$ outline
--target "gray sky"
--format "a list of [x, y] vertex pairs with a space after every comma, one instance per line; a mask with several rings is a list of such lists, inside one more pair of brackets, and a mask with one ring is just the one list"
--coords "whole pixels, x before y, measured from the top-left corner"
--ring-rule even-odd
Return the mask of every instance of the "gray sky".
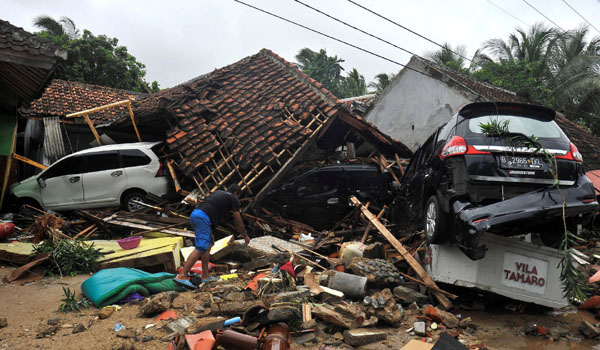
[[[146, 65], [146, 81], [157, 80], [162, 88], [169, 87], [235, 62], [264, 48], [268, 48], [289, 61], [295, 61], [295, 55], [303, 46], [316, 50], [324, 47], [330, 55], [336, 55], [346, 61], [342, 64], [347, 71], [355, 67], [370, 82], [377, 73], [399, 71], [401, 67], [259, 12], [230, 0], [167, 0], [128, 1], [118, 0], [52, 0], [0, 0], [0, 18], [29, 31], [37, 31], [32, 25], [33, 18], [43, 14], [58, 18], [62, 16], [70, 17], [80, 29], [88, 29], [96, 35], [104, 34], [118, 39], [138, 60]], [[468, 58], [485, 41], [492, 38], [507, 38], [516, 26], [525, 27], [521, 20], [529, 25], [539, 21], [551, 24], [522, 0], [412, 0], [355, 0], [366, 7], [383, 15], [439, 43], [464, 44], [468, 49]], [[359, 46], [401, 63], [407, 63], [410, 55], [327, 18], [291, 0], [243, 0], [246, 2]], [[438, 48], [434, 45], [343, 0], [301, 0], [310, 5], [417, 54], [423, 55]], [[572, 29], [585, 22], [561, 0], [526, 0], [563, 29]], [[596, 27], [600, 30], [600, 0], [568, 0], [566, 1]], [[495, 7], [490, 2], [502, 7], [520, 20], [514, 18]], [[591, 27], [590, 34], [600, 35]]]

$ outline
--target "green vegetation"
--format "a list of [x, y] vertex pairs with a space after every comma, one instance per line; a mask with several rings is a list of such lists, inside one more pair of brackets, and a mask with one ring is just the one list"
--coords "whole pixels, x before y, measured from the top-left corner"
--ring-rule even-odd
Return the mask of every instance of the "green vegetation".
[[61, 299], [62, 304], [59, 307], [59, 311], [64, 312], [68, 312], [75, 311], [79, 312], [83, 308], [88, 309], [89, 305], [88, 301], [83, 296], [78, 301], [76, 298], [76, 292], [68, 288], [62, 287], [65, 298]]
[[94, 262], [101, 256], [100, 249], [94, 248], [93, 243], [90, 245], [80, 240], [74, 240], [67, 239], [63, 240], [56, 240], [53, 242], [50, 240], [45, 240], [41, 245], [34, 245], [33, 250], [33, 255], [50, 254], [50, 259], [51, 264], [46, 268], [46, 273], [51, 274], [56, 274], [74, 276], [80, 273], [91, 273], [95, 271]]
[[62, 71], [57, 72], [57, 78], [66, 80], [98, 85], [139, 92], [147, 92], [143, 84], [150, 85], [151, 92], [157, 92], [159, 88], [158, 82], [154, 81], [150, 84], [144, 81], [145, 71], [145, 65], [140, 62], [128, 52], [126, 46], [118, 46], [118, 38], [111, 38], [104, 35], [94, 35], [91, 31], [84, 29], [82, 35], [70, 18], [63, 17], [58, 21], [48, 16], [39, 16], [34, 19], [34, 25], [42, 30], [37, 35], [62, 47], [68, 51], [68, 59]]

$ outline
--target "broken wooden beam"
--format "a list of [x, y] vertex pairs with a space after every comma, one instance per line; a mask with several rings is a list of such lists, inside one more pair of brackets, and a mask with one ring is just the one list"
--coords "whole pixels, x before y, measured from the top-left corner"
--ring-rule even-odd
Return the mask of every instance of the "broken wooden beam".
[[441, 306], [447, 310], [451, 308], [452, 304], [445, 295], [436, 290], [440, 289], [429, 275], [419, 263], [394, 236], [376, 217], [376, 216], [369, 211], [355, 196], [351, 196], [350, 201], [356, 206], [361, 209], [362, 214], [368, 219], [402, 256], [405, 260], [423, 281], [428, 286], [432, 287], [432, 292], [436, 299], [440, 302]]
[[38, 168], [44, 170], [48, 167], [47, 166], [32, 160], [26, 157], [13, 153], [12, 157], [15, 159]]

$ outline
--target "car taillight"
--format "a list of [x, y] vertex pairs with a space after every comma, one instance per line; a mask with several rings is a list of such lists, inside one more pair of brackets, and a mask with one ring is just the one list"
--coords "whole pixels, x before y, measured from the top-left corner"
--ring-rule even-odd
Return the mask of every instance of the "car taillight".
[[165, 174], [163, 163], [159, 161], [159, 168], [155, 176], [155, 177], [159, 177], [166, 176], [166, 172]]
[[440, 158], [445, 159], [452, 156], [465, 154], [467, 151], [467, 146], [466, 142], [464, 138], [460, 136], [453, 136], [446, 144], [440, 154]]
[[583, 162], [583, 158], [581, 154], [573, 143], [570, 143], [570, 149], [568, 153], [566, 155], [562, 156], [556, 156], [556, 158], [561, 159], [573, 160], [579, 162]]

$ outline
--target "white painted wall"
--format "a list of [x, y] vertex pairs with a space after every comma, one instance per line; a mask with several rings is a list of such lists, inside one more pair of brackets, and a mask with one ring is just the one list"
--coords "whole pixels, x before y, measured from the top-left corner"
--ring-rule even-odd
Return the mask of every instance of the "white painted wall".
[[[454, 88], [443, 82], [429, 77], [406, 68], [404, 68], [375, 101], [373, 109], [367, 114], [367, 120], [372, 123], [385, 133], [398, 140], [414, 151], [441, 125], [457, 112], [459, 108], [468, 103], [473, 102], [473, 98], [470, 94]], [[424, 72], [426, 68], [421, 61], [414, 58], [407, 65], [412, 68]]]

